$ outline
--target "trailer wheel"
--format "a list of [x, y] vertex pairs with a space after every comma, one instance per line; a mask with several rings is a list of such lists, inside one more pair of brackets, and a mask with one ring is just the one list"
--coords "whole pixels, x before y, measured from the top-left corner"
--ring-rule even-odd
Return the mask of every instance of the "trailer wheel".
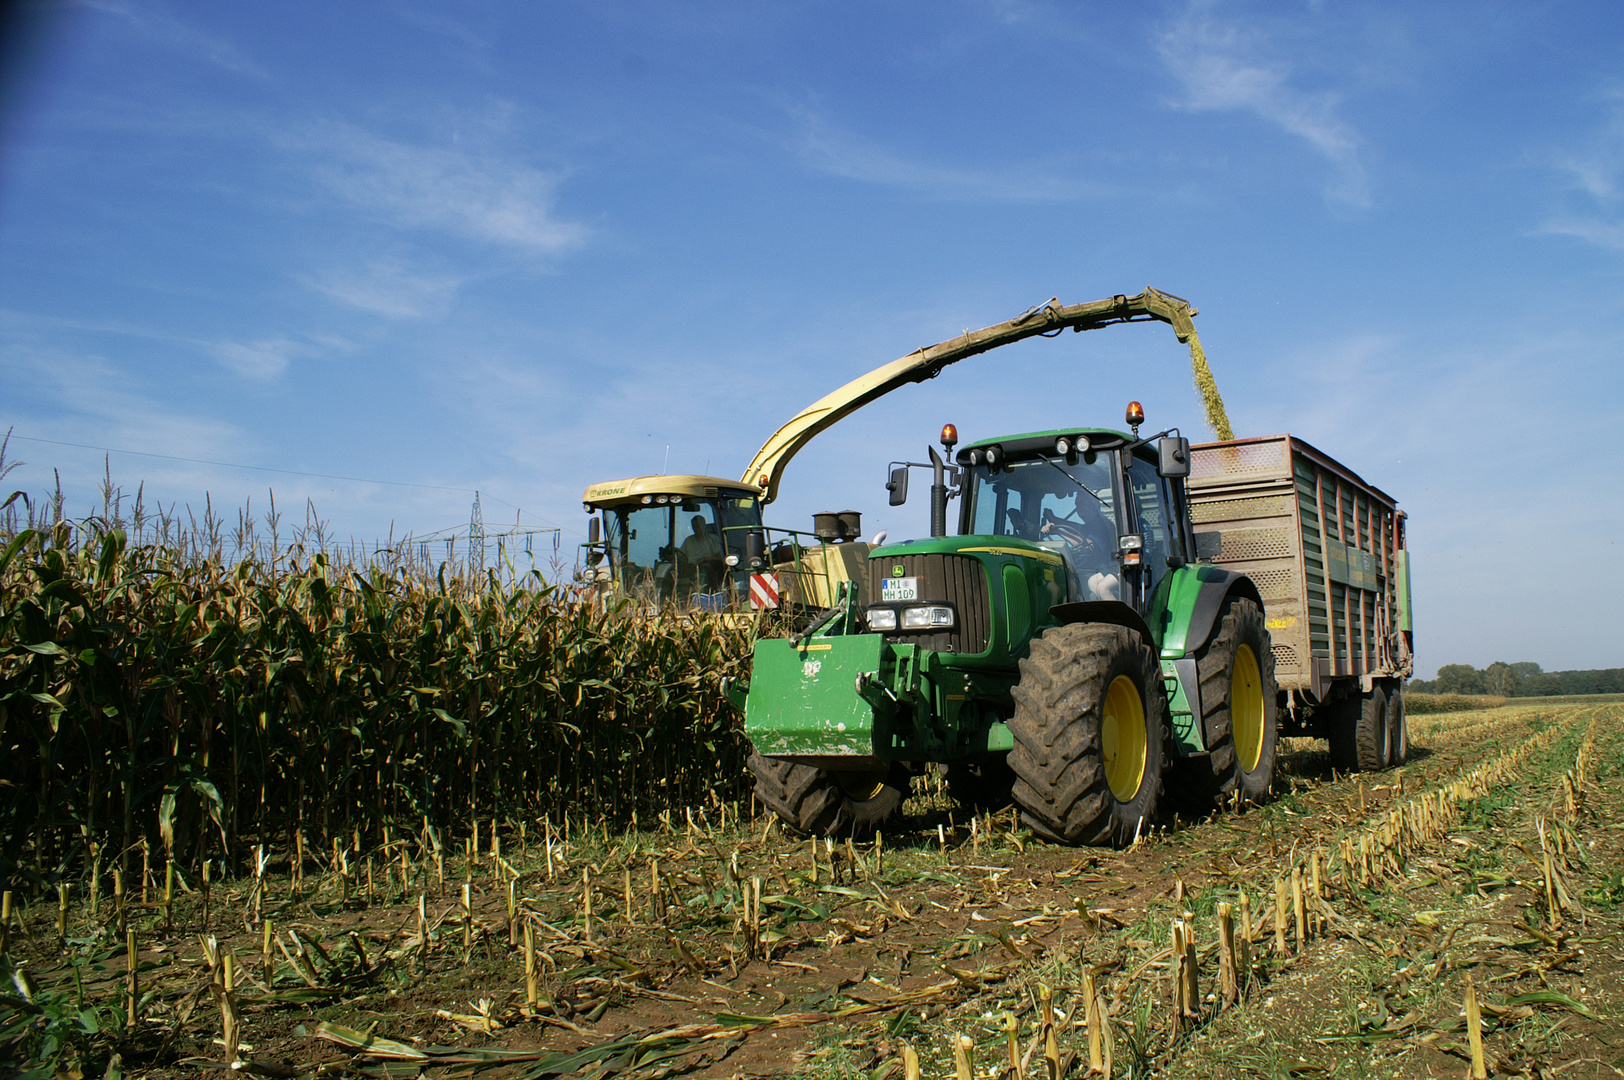
[[907, 768], [899, 764], [861, 772], [833, 772], [808, 765], [763, 755], [753, 750], [746, 764], [756, 779], [756, 795], [791, 830], [807, 836], [870, 836], [879, 826], [896, 815], [908, 795], [910, 778]]
[[1017, 706], [1008, 726], [1016, 744], [1007, 757], [1016, 777], [1012, 795], [1029, 826], [1043, 836], [1066, 844], [1127, 845], [1155, 812], [1161, 786], [1162, 752], [1166, 729], [1166, 699], [1156, 655], [1136, 631], [1109, 624], [1070, 624], [1049, 629], [1031, 644], [1029, 657], [1020, 662], [1020, 680], [1012, 692]]
[[947, 765], [945, 780], [950, 795], [961, 806], [978, 811], [998, 810], [1010, 805], [1015, 775], [1003, 755], [970, 762], [960, 762]]
[[1238, 597], [1229, 603], [1215, 633], [1197, 657], [1203, 728], [1210, 748], [1205, 760], [1193, 758], [1178, 776], [1188, 789], [1180, 792], [1180, 802], [1200, 814], [1238, 793], [1243, 802], [1261, 801], [1272, 788], [1277, 749], [1276, 686], [1271, 642], [1261, 610], [1253, 600]]
[[1402, 765], [1408, 761], [1410, 748], [1402, 683], [1394, 685], [1388, 694], [1386, 709], [1386, 721], [1389, 734], [1389, 745], [1391, 764]]
[[1338, 703], [1330, 720], [1328, 736], [1333, 767], [1345, 772], [1380, 770], [1389, 764], [1392, 744], [1388, 722], [1386, 696], [1381, 686], [1375, 685], [1370, 692]]

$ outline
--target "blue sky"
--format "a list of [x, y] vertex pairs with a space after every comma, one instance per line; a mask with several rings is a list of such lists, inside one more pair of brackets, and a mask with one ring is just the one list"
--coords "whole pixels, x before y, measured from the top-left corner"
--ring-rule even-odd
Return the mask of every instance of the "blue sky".
[[[113, 1], [60, 7], [7, 85], [0, 141], [0, 426], [15, 427], [13, 487], [49, 488], [56, 468], [76, 513], [94, 505], [104, 454], [25, 438], [364, 479], [333, 480], [115, 453], [114, 479], [184, 506], [312, 502], [336, 533], [364, 539], [465, 523], [477, 488], [488, 520], [560, 525], [569, 546], [585, 531], [578, 495], [589, 481], [668, 470], [737, 475], [779, 423], [838, 384], [899, 355], [1056, 297], [1072, 303], [1153, 286], [1188, 298], [1238, 434], [1297, 433], [1397, 497], [1410, 515], [1421, 673], [1443, 663], [1533, 659], [1549, 669], [1624, 665], [1624, 575], [1620, 575], [1624, 198], [1624, 8], [1609, 3], [1338, 4], [748, 3], [193, 4]], [[872, 405], [814, 442], [790, 467], [772, 521], [800, 527], [814, 510], [855, 508], [894, 537], [924, 532], [926, 498], [892, 511], [882, 488], [887, 461], [918, 456], [946, 419], [967, 438], [1063, 425], [1118, 424], [1127, 399], [1144, 401], [1151, 425], [1205, 435], [1184, 349], [1155, 324], [1033, 341], [965, 363]]]

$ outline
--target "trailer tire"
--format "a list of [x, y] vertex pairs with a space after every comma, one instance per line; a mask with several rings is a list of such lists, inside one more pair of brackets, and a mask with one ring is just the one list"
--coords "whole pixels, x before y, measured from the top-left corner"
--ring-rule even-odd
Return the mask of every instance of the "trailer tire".
[[1253, 600], [1239, 596], [1228, 603], [1214, 633], [1197, 657], [1203, 730], [1209, 747], [1207, 757], [1191, 759], [1178, 774], [1180, 804], [1202, 815], [1238, 794], [1245, 803], [1261, 802], [1271, 790], [1277, 755], [1277, 688], [1271, 642], [1262, 611]]
[[1012, 794], [1027, 824], [1042, 836], [1066, 844], [1127, 845], [1155, 813], [1160, 790], [1167, 707], [1157, 655], [1138, 632], [1118, 625], [1077, 623], [1051, 628], [1031, 643], [1029, 657], [1020, 661], [1020, 678], [1012, 693], [1017, 707], [1008, 725], [1015, 744], [1007, 759], [1016, 777]]
[[1389, 746], [1391, 765], [1404, 765], [1409, 759], [1410, 749], [1403, 689], [1402, 683], [1395, 683], [1388, 693], [1386, 709], [1386, 719], [1389, 735]]
[[1388, 765], [1391, 751], [1385, 693], [1380, 685], [1375, 685], [1370, 692], [1338, 703], [1330, 720], [1328, 736], [1333, 767], [1344, 772], [1367, 772], [1380, 770]]
[[911, 776], [904, 765], [890, 764], [884, 773], [847, 778], [827, 770], [753, 752], [746, 762], [756, 781], [756, 796], [789, 828], [800, 835], [869, 837], [883, 823], [896, 816], [908, 795]]
[[976, 811], [992, 811], [1010, 806], [1015, 775], [1003, 755], [974, 761], [949, 764], [946, 769], [945, 782], [951, 797], [960, 805]]

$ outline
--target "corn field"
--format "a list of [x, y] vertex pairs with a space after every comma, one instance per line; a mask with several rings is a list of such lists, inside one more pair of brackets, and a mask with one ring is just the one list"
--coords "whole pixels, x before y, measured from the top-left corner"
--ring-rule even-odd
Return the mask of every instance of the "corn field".
[[331, 845], [333, 838], [376, 840], [386, 831], [443, 830], [479, 817], [578, 818], [618, 825], [715, 798], [736, 800], [746, 789], [742, 724], [718, 684], [748, 663], [750, 632], [717, 617], [579, 605], [535, 572], [517, 582], [333, 559], [320, 550], [232, 557], [213, 530], [169, 530], [137, 543], [104, 519], [71, 523], [57, 518], [10, 532], [0, 562], [0, 878], [39, 885], [77, 873], [121, 867], [142, 847], [189, 867], [214, 857], [240, 869], [252, 843]]

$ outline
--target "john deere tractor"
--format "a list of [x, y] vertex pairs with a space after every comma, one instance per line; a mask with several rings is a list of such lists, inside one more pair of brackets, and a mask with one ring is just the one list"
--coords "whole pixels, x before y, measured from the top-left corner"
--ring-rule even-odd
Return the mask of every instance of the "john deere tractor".
[[1165, 785], [1175, 786], [1187, 807], [1261, 798], [1271, 786], [1275, 761], [1277, 693], [1269, 635], [1258, 590], [1250, 579], [1202, 561], [1188, 507], [1189, 442], [1172, 430], [1141, 439], [1142, 411], [1135, 402], [1127, 413], [1129, 430], [1078, 427], [982, 439], [954, 452], [958, 433], [948, 424], [928, 463], [894, 463], [888, 486], [893, 506], [905, 500], [911, 467], [932, 470], [931, 536], [870, 550], [866, 596], [849, 587], [815, 627], [795, 637], [758, 640], [749, 687], [732, 691], [744, 705], [758, 795], [791, 829], [814, 836], [870, 832], [900, 809], [914, 775], [940, 766], [955, 797], [979, 808], [1015, 803], [1036, 833], [1065, 844], [1127, 844], [1154, 815]]

